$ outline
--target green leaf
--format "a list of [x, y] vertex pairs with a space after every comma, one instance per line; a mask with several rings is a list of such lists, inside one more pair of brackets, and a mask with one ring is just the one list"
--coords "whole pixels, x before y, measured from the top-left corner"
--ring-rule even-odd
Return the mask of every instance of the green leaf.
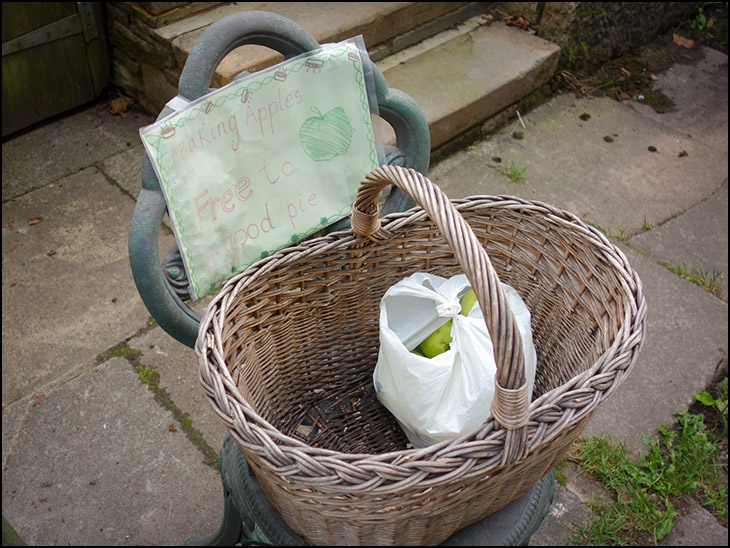
[[655, 534], [656, 540], [658, 541], [662, 539], [672, 530], [673, 526], [673, 518], [677, 516], [677, 513], [673, 506], [666, 500], [667, 507], [664, 515], [664, 519], [661, 520], [656, 529]]
[[712, 406], [716, 403], [714, 399], [707, 391], [703, 391], [695, 394], [694, 398], [701, 403], [707, 406]]

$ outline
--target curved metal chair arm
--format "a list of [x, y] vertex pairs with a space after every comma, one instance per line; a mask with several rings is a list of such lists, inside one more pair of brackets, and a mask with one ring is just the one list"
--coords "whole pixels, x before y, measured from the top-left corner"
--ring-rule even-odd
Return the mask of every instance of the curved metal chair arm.
[[[184, 271], [177, 247], [171, 249], [161, 264], [159, 260], [158, 237], [167, 206], [160, 185], [149, 158], [145, 152], [142, 168], [142, 189], [139, 195], [131, 223], [129, 238], [129, 254], [131, 267], [137, 288], [150, 314], [167, 333], [190, 348], [194, 347], [201, 315], [184, 303], [189, 298]], [[196, 100], [209, 92], [210, 83], [217, 67], [223, 58], [235, 48], [249, 44], [265, 46], [277, 51], [287, 59], [319, 48], [319, 44], [313, 36], [294, 22], [280, 15], [258, 11], [246, 11], [229, 16], [213, 24], [203, 33], [191, 52], [181, 74], [179, 85], [179, 95], [189, 101]], [[420, 108], [411, 97], [401, 91], [389, 88], [380, 70], [371, 62], [369, 68], [373, 75], [380, 116], [392, 126], [396, 135], [396, 147], [385, 147], [386, 162], [412, 168], [427, 174], [430, 154], [430, 138], [427, 121]], [[406, 209], [414, 204], [412, 200], [399, 190], [391, 193], [382, 209], [383, 214]], [[159, 120], [171, 114], [174, 110], [166, 106], [157, 118]]]

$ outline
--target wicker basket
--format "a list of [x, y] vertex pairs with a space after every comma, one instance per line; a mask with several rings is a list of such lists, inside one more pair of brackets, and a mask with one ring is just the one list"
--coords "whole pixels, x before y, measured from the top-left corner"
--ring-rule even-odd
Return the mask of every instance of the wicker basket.
[[[228, 426], [268, 497], [292, 529], [313, 545], [418, 545], [440, 543], [456, 531], [499, 510], [529, 490], [562, 459], [599, 404], [623, 381], [635, 362], [643, 340], [646, 309], [640, 281], [622, 253], [599, 232], [568, 213], [537, 202], [508, 197], [475, 197], [451, 202], [435, 185], [414, 170], [384, 166], [370, 173], [362, 183], [352, 216], [352, 229], [316, 238], [276, 253], [229, 280], [204, 314], [197, 342], [201, 382], [216, 412]], [[373, 395], [372, 375], [379, 348], [379, 302], [391, 285], [414, 272], [430, 272], [446, 277], [465, 272], [476, 293], [494, 343], [498, 373], [492, 413], [479, 429], [459, 438], [418, 450], [410, 448], [395, 420]], [[518, 291], [532, 313], [533, 338], [538, 355], [534, 398], [527, 402], [519, 334], [496, 275]], [[378, 219], [377, 193], [394, 182], [422, 206]]]

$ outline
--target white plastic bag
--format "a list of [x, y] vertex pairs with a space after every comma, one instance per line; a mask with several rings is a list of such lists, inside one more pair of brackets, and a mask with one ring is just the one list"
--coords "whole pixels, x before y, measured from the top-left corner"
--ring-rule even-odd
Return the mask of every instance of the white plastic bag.
[[[425, 273], [416, 273], [393, 285], [382, 298], [380, 316], [380, 351], [373, 378], [378, 399], [395, 416], [414, 447], [423, 447], [467, 433], [482, 424], [490, 414], [496, 368], [491, 339], [486, 327], [480, 307], [476, 303], [467, 317], [460, 314], [460, 298], [471, 288], [465, 274], [448, 279]], [[536, 355], [532, 340], [529, 311], [515, 289], [502, 283], [517, 323], [522, 340], [525, 359], [525, 370], [531, 398], [535, 375]], [[432, 359], [411, 353], [426, 337], [452, 319], [452, 341], [448, 350]]]

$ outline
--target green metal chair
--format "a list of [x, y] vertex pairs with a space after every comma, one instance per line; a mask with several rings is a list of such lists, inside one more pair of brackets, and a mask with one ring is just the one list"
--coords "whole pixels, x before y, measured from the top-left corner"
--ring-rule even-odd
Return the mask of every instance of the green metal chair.
[[[195, 346], [201, 315], [186, 304], [190, 298], [186, 276], [179, 250], [175, 245], [159, 263], [158, 236], [167, 205], [149, 157], [145, 153], [142, 172], [142, 186], [131, 223], [129, 238], [129, 258], [136, 286], [151, 315], [168, 334], [191, 349]], [[208, 94], [211, 80], [218, 65], [229, 52], [240, 46], [251, 44], [269, 47], [288, 59], [321, 47], [313, 36], [292, 21], [270, 12], [247, 11], [224, 18], [210, 26], [202, 35], [188, 57], [179, 81], [179, 96], [190, 102]], [[267, 500], [229, 432], [219, 455], [225, 502], [223, 522], [218, 532], [208, 536], [187, 540], [188, 545], [225, 545], [258, 542], [280, 545], [302, 544]], [[390, 124], [395, 133], [396, 145], [384, 147], [383, 156], [387, 164], [412, 168], [426, 175], [429, 166], [430, 142], [428, 123], [420, 108], [410, 96], [398, 90], [390, 89], [378, 68], [371, 63], [380, 117]], [[553, 477], [550, 473], [528, 493], [500, 512], [457, 533], [444, 544], [525, 544], [542, 520], [552, 500], [554, 485]], [[400, 190], [393, 188], [382, 208], [382, 214], [409, 209], [415, 203]], [[158, 121], [174, 111], [167, 105], [159, 115]], [[329, 230], [341, 229], [349, 221], [345, 220], [331, 226]]]

